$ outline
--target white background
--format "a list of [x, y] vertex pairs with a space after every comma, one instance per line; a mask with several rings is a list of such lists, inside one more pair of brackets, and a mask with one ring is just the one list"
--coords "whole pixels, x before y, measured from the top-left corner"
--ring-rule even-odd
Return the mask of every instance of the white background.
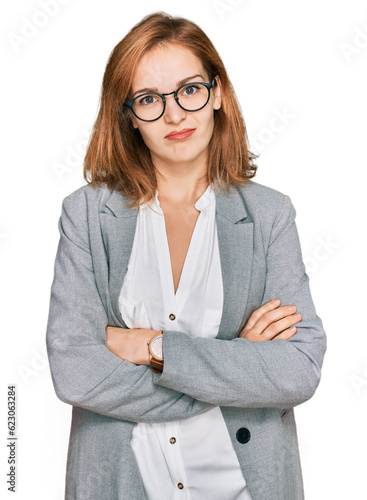
[[366, 500], [367, 345], [364, 312], [366, 308], [366, 209], [366, 174], [367, 4], [361, 0], [310, 0], [306, 2], [287, 0], [202, 0], [140, 2], [69, 0], [44, 0], [55, 13], [47, 15], [41, 1], [21, 0], [1, 4], [1, 98], [1, 126], [2, 150], [0, 210], [1, 320], [2, 357], [1, 410], [1, 498], [15, 498], [7, 492], [7, 384], [17, 384], [17, 500], [62, 500], [71, 413], [71, 407], [58, 400], [53, 389], [45, 348], [45, 335], [54, 262], [59, 235], [57, 225], [63, 198], [83, 184], [82, 167], [87, 138], [97, 114], [101, 82], [109, 53], [135, 23], [156, 9], [196, 21], [210, 37], [222, 57], [242, 107], [253, 151], [261, 153], [256, 181], [289, 195], [297, 211], [297, 224], [315, 306], [329, 338], [321, 383], [313, 399], [295, 408], [306, 496], [306, 500]]

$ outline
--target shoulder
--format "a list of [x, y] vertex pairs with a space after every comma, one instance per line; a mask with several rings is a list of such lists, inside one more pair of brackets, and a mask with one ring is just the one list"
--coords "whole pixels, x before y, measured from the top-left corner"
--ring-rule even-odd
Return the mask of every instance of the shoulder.
[[289, 197], [288, 195], [280, 191], [265, 185], [259, 183], [252, 180], [249, 180], [247, 184], [243, 187], [236, 187], [241, 194], [248, 205], [255, 209], [259, 209], [263, 207], [270, 210], [279, 208]]
[[80, 216], [82, 213], [93, 211], [94, 208], [99, 208], [111, 196], [112, 190], [105, 185], [94, 187], [90, 184], [86, 184], [75, 190], [65, 197], [62, 201], [63, 208], [70, 212], [74, 212]]
[[243, 201], [250, 216], [254, 219], [258, 219], [267, 220], [272, 223], [276, 222], [279, 218], [287, 219], [296, 217], [296, 211], [291, 200], [290, 196], [280, 191], [265, 185], [249, 180], [245, 186], [236, 188]]
[[100, 208], [111, 195], [112, 190], [104, 186], [94, 188], [91, 184], [86, 184], [75, 190], [65, 197], [62, 201], [61, 215], [59, 219], [59, 231], [66, 241], [72, 242], [78, 247], [90, 253], [90, 236], [92, 232], [98, 234], [98, 226], [99, 222], [98, 215]]

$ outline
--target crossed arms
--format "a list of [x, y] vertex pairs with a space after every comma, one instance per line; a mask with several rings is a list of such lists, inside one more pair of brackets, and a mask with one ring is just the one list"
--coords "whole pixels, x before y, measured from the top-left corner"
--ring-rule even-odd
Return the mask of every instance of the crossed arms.
[[74, 208], [72, 196], [64, 199], [59, 224], [60, 238], [55, 263], [46, 336], [47, 349], [53, 382], [57, 396], [64, 402], [115, 418], [136, 422], [158, 422], [182, 419], [202, 413], [216, 405], [243, 407], [265, 407], [284, 408], [297, 405], [311, 398], [318, 385], [326, 344], [325, 333], [312, 301], [308, 280], [302, 260], [300, 245], [295, 222], [295, 210], [289, 198], [285, 195], [282, 207], [275, 218], [267, 253], [267, 276], [262, 305], [275, 298], [279, 298], [283, 304], [295, 304], [303, 317], [296, 334], [287, 340], [282, 338], [261, 342], [253, 342], [245, 338], [235, 338], [231, 340], [196, 338], [181, 332], [163, 331], [164, 369], [162, 374], [154, 374], [147, 364], [136, 364], [122, 359], [108, 349], [106, 342], [106, 330], [108, 318], [96, 285], [87, 229], [83, 219]]

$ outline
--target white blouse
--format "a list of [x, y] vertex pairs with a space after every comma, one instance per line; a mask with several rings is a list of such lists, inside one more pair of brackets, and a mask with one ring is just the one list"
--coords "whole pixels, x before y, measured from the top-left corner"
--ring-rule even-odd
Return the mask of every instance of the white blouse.
[[[182, 271], [177, 292], [175, 293], [164, 215], [159, 203], [158, 190], [152, 203], [139, 206], [136, 230], [127, 272], [119, 297], [119, 305], [122, 317], [129, 328], [147, 328], [157, 330], [177, 330], [191, 335], [213, 338], [217, 335], [222, 314], [223, 300], [223, 289], [215, 213], [215, 192], [209, 187], [194, 205], [199, 212]], [[133, 430], [131, 444], [142, 476], [147, 500], [252, 500], [219, 406], [196, 416], [172, 422], [152, 423], [137, 423]]]

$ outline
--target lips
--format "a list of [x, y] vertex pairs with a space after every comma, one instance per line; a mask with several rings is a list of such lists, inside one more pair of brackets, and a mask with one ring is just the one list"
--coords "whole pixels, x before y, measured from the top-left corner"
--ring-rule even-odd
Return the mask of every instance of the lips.
[[164, 137], [167, 139], [172, 140], [177, 140], [184, 139], [189, 137], [194, 133], [196, 129], [183, 129], [179, 131], [174, 131]]

